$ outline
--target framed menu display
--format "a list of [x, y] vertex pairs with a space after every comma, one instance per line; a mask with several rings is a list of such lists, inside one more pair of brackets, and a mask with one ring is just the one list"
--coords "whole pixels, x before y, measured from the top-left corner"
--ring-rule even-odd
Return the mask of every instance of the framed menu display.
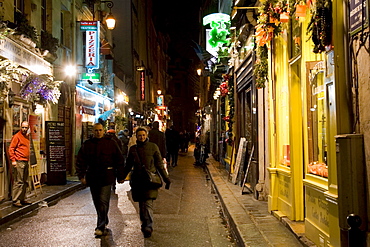
[[66, 184], [66, 167], [65, 144], [65, 126], [64, 122], [54, 121], [46, 121], [46, 137], [47, 159], [47, 185], [61, 185]]

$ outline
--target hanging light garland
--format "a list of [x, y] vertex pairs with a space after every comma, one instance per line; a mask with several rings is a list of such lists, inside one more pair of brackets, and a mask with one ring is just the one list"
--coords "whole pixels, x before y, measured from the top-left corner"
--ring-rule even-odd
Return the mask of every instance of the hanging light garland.
[[227, 123], [228, 127], [226, 134], [226, 140], [225, 140], [229, 145], [233, 145], [233, 132], [232, 134], [233, 129], [233, 125], [234, 121], [233, 120], [235, 112], [234, 90], [234, 86], [232, 81], [232, 77], [229, 76], [231, 75], [225, 74], [222, 76], [223, 80], [220, 86], [220, 88], [222, 99], [225, 99], [227, 95], [228, 97], [228, 102], [229, 108], [228, 115], [224, 117], [221, 118]]
[[[10, 88], [8, 84], [13, 82], [21, 84], [20, 96], [27, 101], [44, 105], [49, 102], [53, 103], [57, 103], [60, 96], [59, 86], [61, 82], [59, 81], [54, 81], [52, 76], [47, 74], [37, 75], [26, 69], [21, 67], [17, 63], [7, 59], [0, 59], [0, 101], [3, 101], [7, 95]], [[0, 21], [0, 39], [4, 39], [15, 32], [13, 29], [7, 27], [6, 23]]]
[[57, 103], [60, 96], [59, 86], [61, 82], [59, 81], [54, 81], [52, 76], [45, 74], [40, 75], [33, 75], [29, 76], [23, 84], [20, 92], [20, 96], [24, 99], [31, 102], [41, 104], [39, 105], [44, 105], [48, 103]]

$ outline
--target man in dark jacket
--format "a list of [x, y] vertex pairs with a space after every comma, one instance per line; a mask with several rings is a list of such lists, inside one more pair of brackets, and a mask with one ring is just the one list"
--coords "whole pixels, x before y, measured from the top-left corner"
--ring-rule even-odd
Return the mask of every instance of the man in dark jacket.
[[154, 121], [152, 126], [152, 130], [150, 130], [148, 135], [149, 139], [149, 141], [155, 143], [158, 147], [160, 151], [162, 158], [165, 158], [166, 156], [166, 143], [165, 134], [159, 130], [159, 123], [158, 121]]
[[170, 181], [169, 177], [164, 168], [161, 155], [157, 145], [148, 141], [147, 135], [147, 130], [144, 128], [138, 128], [136, 131], [137, 144], [130, 147], [123, 175], [125, 178], [133, 168], [131, 175], [130, 182], [132, 198], [135, 202], [139, 202], [141, 226], [141, 230], [146, 238], [151, 236], [153, 229], [153, 201], [158, 197], [158, 187], [153, 187], [146, 178], [146, 170], [150, 171], [154, 173], [160, 174], [166, 184], [166, 189], [169, 189]]
[[97, 226], [95, 230], [95, 235], [99, 236], [107, 234], [106, 227], [108, 224], [108, 214], [111, 191], [111, 186], [115, 181], [116, 177], [119, 183], [123, 183], [125, 178], [123, 175], [123, 170], [124, 162], [122, 154], [116, 142], [109, 138], [104, 137], [104, 129], [101, 123], [96, 123], [93, 127], [94, 136], [92, 139], [86, 140], [80, 149], [77, 157], [76, 170], [78, 176], [82, 184], [85, 184], [90, 187], [93, 202], [97, 212]]

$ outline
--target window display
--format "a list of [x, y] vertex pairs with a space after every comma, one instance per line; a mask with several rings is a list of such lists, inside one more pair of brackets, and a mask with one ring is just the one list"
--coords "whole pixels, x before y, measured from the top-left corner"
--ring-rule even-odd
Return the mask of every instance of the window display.
[[310, 72], [309, 84], [307, 100], [308, 100], [308, 114], [307, 118], [308, 122], [308, 140], [309, 162], [307, 168], [307, 173], [317, 175], [323, 177], [328, 177], [327, 156], [327, 112], [326, 97], [327, 99], [326, 87], [324, 77], [323, 62], [318, 62]]

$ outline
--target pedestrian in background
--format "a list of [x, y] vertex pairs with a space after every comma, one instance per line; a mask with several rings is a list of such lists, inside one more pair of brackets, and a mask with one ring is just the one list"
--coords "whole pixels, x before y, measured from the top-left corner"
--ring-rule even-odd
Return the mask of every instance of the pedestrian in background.
[[185, 143], [185, 139], [184, 132], [182, 131], [179, 132], [180, 144], [180, 151], [183, 152], [185, 151], [185, 146], [184, 148]]
[[100, 236], [105, 235], [107, 231], [106, 227], [109, 222], [108, 215], [111, 191], [111, 186], [116, 180], [120, 183], [124, 182], [125, 177], [123, 175], [122, 177], [124, 164], [123, 156], [116, 142], [109, 138], [104, 137], [104, 129], [102, 124], [96, 123], [93, 127], [94, 137], [84, 142], [78, 153], [76, 167], [76, 171], [81, 183], [89, 186], [93, 201], [97, 214], [97, 225], [95, 229], [95, 235]]
[[9, 149], [9, 157], [12, 163], [13, 169], [13, 177], [12, 198], [13, 206], [20, 207], [31, 204], [32, 203], [25, 199], [26, 191], [28, 186], [29, 168], [30, 146], [30, 142], [28, 130], [29, 130], [29, 124], [26, 120], [21, 123], [21, 130], [16, 133], [13, 137], [10, 144]]
[[128, 144], [130, 139], [129, 135], [129, 131], [128, 129], [124, 129], [124, 130], [119, 131], [118, 135], [118, 139], [121, 141], [122, 146], [121, 150], [123, 155], [125, 160], [127, 158], [128, 150]]
[[152, 127], [153, 127], [152, 130], [150, 130], [148, 135], [149, 139], [149, 141], [155, 143], [158, 147], [160, 151], [162, 158], [165, 158], [166, 156], [166, 141], [165, 134], [159, 130], [159, 123], [158, 121], [154, 121]]
[[136, 136], [136, 131], [138, 127], [136, 127], [138, 126], [134, 127], [132, 136], [130, 137], [128, 145], [128, 149], [130, 149], [130, 147], [136, 144], [136, 139], [137, 141]]
[[191, 138], [190, 135], [190, 133], [185, 130], [184, 131], [184, 152], [188, 152], [189, 143]]
[[117, 144], [121, 152], [122, 152], [122, 144], [121, 140], [117, 137], [116, 132], [114, 129], [110, 129], [105, 133], [105, 137], [106, 137], [115, 141]]
[[153, 187], [146, 178], [147, 178], [146, 170], [155, 173], [160, 174], [166, 184], [166, 189], [169, 189], [170, 183], [171, 183], [168, 175], [164, 168], [161, 155], [157, 145], [151, 142], [147, 139], [148, 134], [147, 129], [139, 127], [136, 131], [137, 144], [130, 147], [123, 175], [125, 178], [132, 170], [130, 182], [132, 196], [132, 200], [139, 203], [141, 226], [141, 230], [143, 233], [145, 238], [150, 237], [153, 231], [153, 201], [158, 197], [158, 187]]
[[[119, 148], [122, 154], [122, 144], [121, 140], [117, 137], [115, 129], [115, 127], [110, 126], [106, 133], [105, 132], [105, 137], [109, 139], [111, 139], [117, 143], [117, 145]], [[112, 191], [115, 192], [116, 188], [116, 181], [114, 181], [112, 185]]]
[[172, 123], [173, 122], [168, 122], [168, 127], [170, 127], [166, 129], [165, 135], [166, 139], [167, 157], [167, 163], [172, 165], [170, 166], [174, 167], [177, 166], [178, 156], [179, 149], [180, 143], [180, 136], [178, 131], [176, 130], [175, 129]]
[[160, 151], [163, 161], [164, 167], [167, 173], [167, 168], [166, 153], [167, 155], [166, 148], [166, 141], [165, 134], [159, 130], [159, 123], [158, 121], [154, 121], [152, 125], [152, 130], [150, 130], [148, 135], [149, 139], [149, 141], [155, 143], [158, 147]]

